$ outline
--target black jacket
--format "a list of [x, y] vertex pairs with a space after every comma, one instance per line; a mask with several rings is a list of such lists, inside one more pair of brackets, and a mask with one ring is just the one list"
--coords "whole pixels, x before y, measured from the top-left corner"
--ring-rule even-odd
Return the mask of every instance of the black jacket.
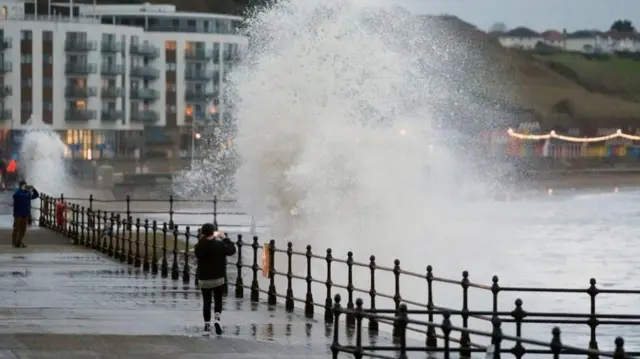
[[235, 255], [236, 251], [235, 244], [227, 238], [223, 239], [202, 239], [195, 245], [195, 253], [197, 260], [198, 267], [197, 270], [197, 278], [200, 280], [209, 280], [221, 278], [226, 278], [226, 272], [227, 256]]

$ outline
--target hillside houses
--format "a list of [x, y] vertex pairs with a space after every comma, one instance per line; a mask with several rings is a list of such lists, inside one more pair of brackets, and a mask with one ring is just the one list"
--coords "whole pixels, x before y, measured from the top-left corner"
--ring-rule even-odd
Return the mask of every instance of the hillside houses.
[[528, 50], [534, 49], [540, 43], [567, 51], [586, 52], [584, 53], [623, 51], [636, 52], [640, 52], [640, 34], [636, 33], [621, 33], [614, 30], [604, 32], [597, 30], [582, 30], [570, 33], [564, 31], [550, 30], [540, 33], [525, 27], [518, 27], [509, 31], [495, 35], [503, 46], [523, 49]]

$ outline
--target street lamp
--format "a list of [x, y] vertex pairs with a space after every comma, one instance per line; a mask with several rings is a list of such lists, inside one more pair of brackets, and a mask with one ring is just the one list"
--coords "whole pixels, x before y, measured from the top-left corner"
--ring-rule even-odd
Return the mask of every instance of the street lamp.
[[[196, 140], [200, 140], [202, 138], [202, 134], [199, 132], [197, 132], [197, 127], [199, 118], [194, 115], [194, 119], [192, 123], [192, 130], [191, 153], [191, 167], [193, 170], [195, 158], [195, 146]], [[207, 116], [204, 121], [212, 119], [213, 115], [217, 114], [217, 109], [215, 105], [211, 104], [207, 111]]]

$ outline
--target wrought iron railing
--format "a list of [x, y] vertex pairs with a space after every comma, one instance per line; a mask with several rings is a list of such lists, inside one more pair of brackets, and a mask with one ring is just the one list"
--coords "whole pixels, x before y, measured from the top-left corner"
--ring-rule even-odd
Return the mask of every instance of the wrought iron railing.
[[[405, 270], [397, 258], [391, 266], [382, 266], [373, 255], [365, 262], [356, 261], [353, 252], [348, 252], [346, 258], [335, 257], [331, 248], [318, 252], [309, 245], [300, 251], [289, 241], [284, 248], [277, 247], [275, 239], [264, 243], [256, 235], [246, 244], [242, 232], [235, 242], [238, 250], [234, 261], [228, 263], [235, 271], [231, 285], [235, 297], [243, 298], [248, 290], [251, 302], [259, 302], [264, 295], [268, 305], [276, 305], [283, 299], [286, 311], [293, 312], [297, 302], [307, 318], [314, 318], [318, 309], [327, 324], [343, 318], [348, 328], [356, 331], [356, 344], [346, 346], [334, 341], [334, 356], [341, 352], [379, 357], [388, 357], [375, 352], [392, 351], [391, 346], [357, 345], [364, 319], [370, 335], [376, 335], [383, 324], [389, 325], [395, 337], [405, 338], [410, 333], [413, 338], [425, 338], [418, 347], [394, 343], [398, 357], [403, 358], [411, 351], [458, 353], [465, 359], [479, 351], [493, 351], [493, 357], [497, 359], [501, 353], [510, 353], [518, 359], [527, 354], [586, 354], [592, 359], [600, 356], [621, 357], [640, 354], [640, 352], [623, 352], [621, 339], [616, 339], [616, 352], [599, 351], [598, 328], [609, 324], [627, 333], [640, 325], [640, 315], [631, 313], [621, 314], [608, 314], [597, 308], [597, 297], [604, 294], [638, 296], [640, 290], [601, 288], [593, 278], [582, 288], [511, 286], [502, 285], [496, 275], [488, 285], [471, 282], [466, 270], [459, 279], [437, 277], [430, 265], [423, 274]], [[162, 223], [133, 217], [137, 214], [147, 214], [151, 212], [134, 210], [133, 200], [124, 201], [124, 211], [101, 211], [96, 200], [89, 198], [87, 207], [71, 201], [82, 200], [67, 198], [67, 217], [61, 222], [57, 220], [56, 205], [61, 199], [42, 194], [40, 225], [60, 232], [70, 237], [75, 244], [92, 248], [145, 271], [188, 284], [197, 284], [193, 247], [197, 240], [197, 229], [171, 222], [176, 200], [170, 200], [169, 221]], [[521, 338], [524, 326], [539, 323], [587, 326], [589, 330], [588, 349], [582, 349], [554, 344], [545, 349], [524, 349], [523, 343], [538, 345], [542, 342]], [[589, 312], [544, 312], [528, 311], [519, 298], [507, 312], [500, 306], [501, 293], [536, 294], [547, 293], [584, 295], [589, 301]], [[437, 304], [434, 298], [434, 284], [458, 286], [462, 301], [458, 309], [449, 299], [446, 306]], [[422, 283], [425, 293], [423, 301], [403, 296], [402, 281], [408, 277]], [[491, 308], [484, 311], [472, 310], [470, 306], [471, 288], [491, 295]], [[516, 332], [512, 336], [501, 334], [499, 339], [494, 335], [502, 323], [513, 323]], [[493, 325], [493, 334], [470, 326], [471, 319]], [[219, 199], [212, 199], [212, 220], [217, 223]], [[368, 278], [355, 280], [355, 269], [365, 270]], [[392, 276], [391, 285], [380, 285], [381, 275]], [[334, 294], [346, 295], [344, 309], [338, 299], [334, 302]], [[366, 309], [361, 299], [356, 300], [357, 293], [369, 296]], [[500, 341], [514, 341], [514, 346], [506, 350]], [[452, 315], [460, 322], [460, 326], [448, 326]], [[436, 317], [444, 317], [444, 322], [438, 322]], [[458, 343], [456, 348], [451, 348], [451, 343]], [[384, 293], [383, 286], [392, 290]], [[394, 309], [386, 309], [391, 303]]]

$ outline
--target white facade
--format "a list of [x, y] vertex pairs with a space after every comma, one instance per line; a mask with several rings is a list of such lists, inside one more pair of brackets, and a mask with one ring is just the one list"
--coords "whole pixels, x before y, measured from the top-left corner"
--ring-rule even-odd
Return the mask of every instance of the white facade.
[[[0, 32], [10, 48], [0, 49], [0, 61], [10, 65], [11, 70], [0, 73], [0, 81], [12, 91], [0, 98], [0, 111], [10, 111], [11, 118], [0, 121], [0, 128], [23, 129], [26, 105], [22, 93], [31, 93], [30, 103], [34, 117], [42, 119], [44, 88], [51, 88], [53, 98], [43, 106], [51, 108], [53, 129], [140, 130], [147, 125], [166, 126], [169, 118], [175, 118], [174, 126], [189, 125], [194, 118], [214, 109], [219, 115], [224, 112], [224, 103], [212, 108], [204, 98], [222, 89], [224, 74], [228, 67], [226, 50], [235, 52], [247, 44], [246, 38], [231, 33], [231, 20], [242, 20], [235, 16], [178, 13], [171, 5], [81, 5], [79, 18], [64, 18], [53, 15], [30, 17], [24, 15], [24, 4], [0, 0], [1, 15]], [[228, 31], [180, 32], [170, 28], [165, 32], [154, 30], [145, 31], [145, 26], [115, 25], [104, 24], [104, 18], [128, 17], [162, 18], [172, 21], [182, 18], [202, 19], [205, 26], [211, 18], [219, 24], [228, 24]], [[66, 89], [71, 82], [89, 95], [79, 100], [68, 97]], [[88, 69], [87, 74], [74, 74], [69, 71], [70, 62], [81, 62], [80, 68]], [[28, 37], [32, 47], [28, 56], [21, 50], [21, 38]], [[31, 81], [25, 81], [22, 64], [31, 65]], [[52, 41], [52, 50], [50, 55], [43, 49], [44, 37]], [[53, 68], [53, 74], [46, 78], [43, 73], [48, 62]], [[70, 121], [67, 110], [71, 108], [81, 115]], [[175, 59], [167, 59], [168, 49], [175, 50]], [[110, 90], [117, 90], [118, 96], [106, 96]], [[187, 90], [198, 100], [187, 100]], [[207, 74], [206, 79], [198, 78], [198, 74]], [[117, 71], [103, 71], [103, 67]], [[104, 51], [103, 45], [111, 50]]]
[[499, 41], [502, 46], [512, 48], [516, 48], [528, 50], [534, 49], [539, 42], [543, 42], [545, 40], [541, 37], [520, 37], [504, 36], [500, 36]]

